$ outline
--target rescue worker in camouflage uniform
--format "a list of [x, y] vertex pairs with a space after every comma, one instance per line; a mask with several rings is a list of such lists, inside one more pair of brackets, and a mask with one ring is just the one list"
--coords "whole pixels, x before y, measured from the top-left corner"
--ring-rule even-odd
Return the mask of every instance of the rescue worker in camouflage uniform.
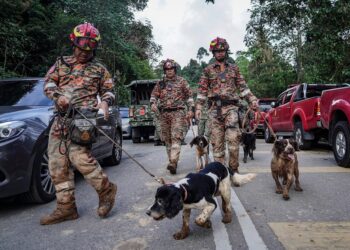
[[239, 98], [244, 98], [251, 106], [254, 110], [258, 108], [257, 99], [251, 92], [241, 74], [237, 65], [228, 63], [227, 61], [228, 57], [229, 46], [225, 39], [217, 37], [210, 43], [210, 50], [215, 58], [215, 62], [209, 65], [204, 69], [198, 85], [198, 92], [196, 106], [196, 118], [200, 120], [202, 108], [208, 100], [208, 117], [210, 133], [210, 142], [212, 145], [214, 160], [225, 164], [225, 144], [227, 141], [228, 147], [228, 155], [229, 153], [228, 165], [233, 171], [238, 173], [239, 161], [239, 147], [241, 135], [239, 128], [238, 107]]
[[[181, 77], [176, 75], [177, 68], [177, 64], [174, 60], [168, 59], [161, 63], [165, 74], [163, 81], [159, 81], [154, 88], [152, 92], [150, 101], [152, 110], [155, 112], [160, 112], [160, 118], [162, 138], [164, 140], [169, 161], [167, 168], [171, 174], [176, 174], [177, 166], [180, 154], [181, 146], [181, 142], [184, 136], [184, 129], [186, 126], [186, 120], [188, 117], [192, 118], [193, 116], [194, 104], [191, 90], [187, 81]], [[185, 109], [186, 105], [188, 109], [187, 113]]]
[[[104, 111], [104, 119], [108, 120], [108, 107], [114, 103], [115, 97], [113, 93], [113, 82], [110, 74], [106, 68], [94, 58], [97, 47], [100, 40], [100, 35], [98, 30], [90, 23], [84, 23], [75, 27], [70, 37], [73, 48], [73, 55], [58, 58], [55, 64], [51, 67], [46, 76], [44, 87], [44, 92], [47, 97], [54, 100], [58, 115], [55, 118], [50, 130], [48, 147], [49, 165], [50, 174], [56, 190], [57, 207], [52, 214], [43, 217], [39, 222], [43, 225], [53, 224], [68, 220], [73, 220], [78, 218], [78, 214], [74, 194], [75, 189], [74, 184], [74, 173], [71, 164], [82, 174], [89, 184], [93, 186], [97, 193], [99, 198], [99, 204], [97, 212], [100, 217], [105, 217], [110, 211], [114, 205], [117, 188], [108, 178], [97, 161], [91, 154], [91, 146], [84, 146], [74, 143], [68, 139], [65, 144], [62, 140], [62, 135], [67, 136], [69, 122], [61, 122], [66, 114], [67, 121], [72, 121], [69, 113], [67, 113], [71, 102], [75, 108], [88, 108], [96, 110], [100, 108]], [[97, 94], [101, 97], [102, 102], [98, 105]]]

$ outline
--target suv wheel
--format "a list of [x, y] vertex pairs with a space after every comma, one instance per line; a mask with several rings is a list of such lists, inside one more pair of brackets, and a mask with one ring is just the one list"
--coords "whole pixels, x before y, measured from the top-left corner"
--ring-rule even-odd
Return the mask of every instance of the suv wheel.
[[294, 138], [296, 142], [297, 142], [300, 149], [305, 150], [310, 149], [312, 145], [312, 141], [306, 140], [304, 138], [304, 131], [301, 122], [296, 122], [294, 125]]
[[273, 143], [274, 141], [274, 139], [271, 134], [270, 130], [266, 124], [264, 126], [264, 138], [266, 143]]
[[33, 166], [31, 181], [30, 191], [20, 196], [21, 200], [28, 202], [41, 203], [45, 203], [50, 201], [55, 198], [55, 188], [50, 175], [48, 165], [48, 159], [47, 142], [39, 146], [37, 150]]
[[[112, 166], [120, 164], [122, 156], [122, 149], [118, 147], [114, 144], [113, 145], [112, 152], [111, 156], [108, 157], [104, 160], [106, 164]], [[121, 134], [117, 131], [116, 130], [116, 134], [114, 139], [116, 143], [122, 147], [122, 143]]]
[[335, 159], [338, 165], [344, 167], [350, 167], [350, 153], [349, 149], [350, 143], [350, 132], [349, 125], [344, 121], [340, 121], [338, 122], [337, 122], [334, 128], [332, 136], [332, 146]]

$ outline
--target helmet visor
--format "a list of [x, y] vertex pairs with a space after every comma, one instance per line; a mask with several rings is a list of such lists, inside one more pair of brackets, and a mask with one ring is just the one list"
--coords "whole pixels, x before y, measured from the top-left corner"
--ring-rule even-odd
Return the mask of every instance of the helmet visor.
[[93, 50], [97, 49], [98, 45], [98, 42], [94, 39], [93, 39], [86, 37], [77, 37], [74, 41], [75, 46], [79, 47], [80, 49], [87, 50]]

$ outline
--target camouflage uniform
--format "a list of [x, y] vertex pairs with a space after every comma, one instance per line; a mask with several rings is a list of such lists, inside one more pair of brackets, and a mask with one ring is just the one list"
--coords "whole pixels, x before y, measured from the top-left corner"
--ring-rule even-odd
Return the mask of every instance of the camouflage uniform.
[[[239, 129], [238, 110], [238, 106], [237, 105], [240, 97], [245, 99], [250, 103], [258, 99], [253, 95], [240, 73], [237, 65], [225, 62], [225, 68], [222, 73], [220, 69], [220, 65], [217, 61], [205, 68], [200, 79], [197, 98], [197, 109], [202, 109], [207, 99], [209, 104], [208, 108], [208, 117], [210, 133], [211, 133], [210, 140], [213, 150], [214, 160], [225, 164], [225, 143], [228, 142], [229, 159], [228, 166], [235, 171], [238, 171], [239, 162], [238, 164], [239, 146], [241, 134]], [[218, 107], [220, 104], [214, 100], [221, 100], [221, 108]]]
[[201, 136], [206, 136], [204, 137], [209, 138], [210, 132], [209, 134], [208, 117], [208, 106], [207, 101], [206, 103], [203, 107], [201, 114], [201, 116], [199, 120], [198, 129], [198, 135]]
[[[74, 56], [63, 57], [64, 62], [59, 58], [47, 73], [44, 87], [44, 91], [47, 96], [55, 101], [62, 95], [66, 96], [76, 107], [92, 107], [98, 105], [97, 95], [100, 95], [102, 100], [107, 102], [109, 105], [113, 104], [115, 98], [112, 92], [113, 88], [113, 81], [107, 69], [101, 64], [95, 61], [94, 59], [84, 64], [78, 63]], [[71, 205], [75, 207], [74, 186], [74, 174], [70, 166], [71, 164], [75, 166], [88, 182], [100, 194], [106, 190], [111, 184], [97, 161], [91, 154], [91, 147], [78, 145], [70, 141], [67, 142], [67, 148], [61, 141], [61, 126], [65, 126], [63, 130], [66, 136], [68, 128], [61, 123], [62, 118], [56, 117], [52, 125], [49, 136], [48, 152], [49, 160], [49, 170], [56, 190], [57, 204], [67, 206]]]
[[194, 104], [192, 96], [192, 92], [186, 80], [176, 75], [173, 79], [164, 78], [163, 80], [157, 83], [152, 92], [150, 102], [153, 103], [158, 103], [160, 114], [160, 119], [162, 138], [165, 142], [167, 154], [169, 159], [169, 163], [176, 169], [177, 163], [178, 162], [181, 148], [181, 142], [184, 137], [185, 129], [187, 130], [186, 111], [185, 106], [192, 110]]

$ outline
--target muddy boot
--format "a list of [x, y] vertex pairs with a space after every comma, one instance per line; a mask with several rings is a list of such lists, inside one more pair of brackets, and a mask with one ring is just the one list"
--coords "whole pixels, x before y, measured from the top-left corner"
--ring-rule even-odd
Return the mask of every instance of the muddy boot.
[[56, 209], [49, 215], [43, 216], [40, 220], [40, 224], [43, 225], [49, 225], [59, 223], [68, 220], [74, 220], [78, 218], [79, 217], [77, 211], [77, 209], [75, 203], [71, 204], [62, 204], [58, 203]]
[[98, 193], [99, 199], [98, 215], [101, 217], [106, 217], [113, 207], [115, 202], [115, 199], [117, 191], [117, 186], [111, 182], [110, 181], [110, 185], [105, 189]]
[[177, 164], [176, 163], [172, 163], [170, 162], [167, 167], [167, 168], [173, 176], [174, 175], [176, 174]]

